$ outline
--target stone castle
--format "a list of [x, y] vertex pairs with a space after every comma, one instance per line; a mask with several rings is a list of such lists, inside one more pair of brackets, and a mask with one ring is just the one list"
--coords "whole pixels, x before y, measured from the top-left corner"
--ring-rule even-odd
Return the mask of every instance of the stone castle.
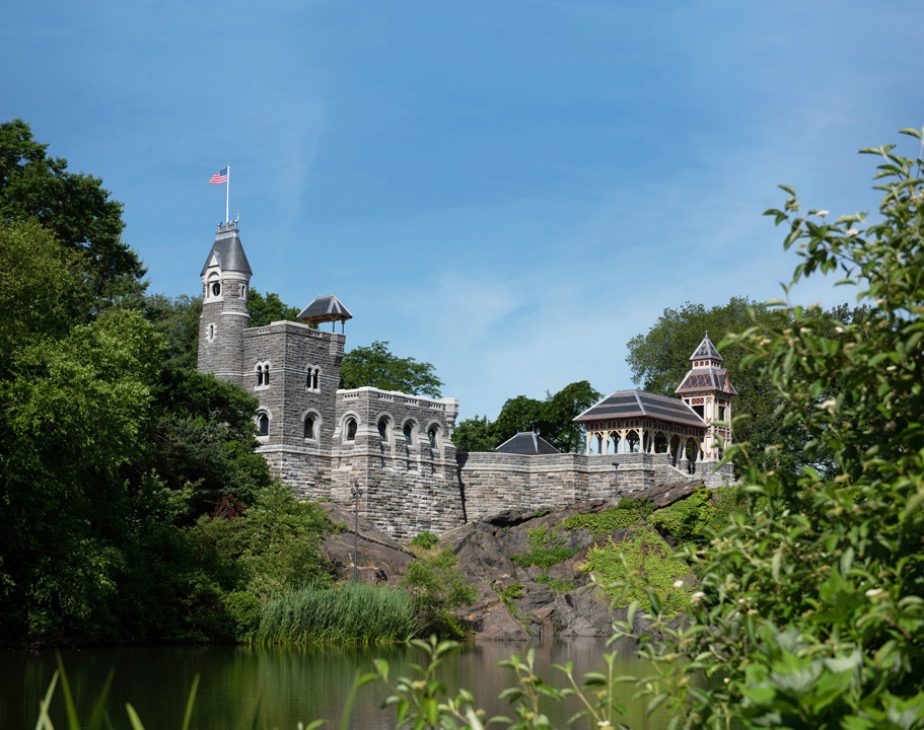
[[[490, 453], [457, 453], [451, 434], [458, 412], [458, 400], [451, 398], [434, 399], [374, 388], [340, 389], [339, 371], [345, 344], [345, 322], [353, 316], [335, 295], [318, 297], [299, 313], [299, 322], [283, 321], [250, 328], [247, 301], [251, 271], [235, 221], [220, 226], [201, 273], [203, 299], [198, 348], [198, 369], [243, 387], [260, 402], [256, 417], [259, 448], [274, 473], [302, 496], [352, 505], [358, 500], [360, 512], [383, 530], [403, 539], [426, 530], [438, 533], [467, 522], [515, 508], [556, 509], [587, 499], [613, 499], [648, 488], [678, 483], [724, 483], [731, 479], [730, 467], [720, 464], [722, 445], [731, 442], [731, 398], [735, 392], [718, 352], [707, 336], [692, 357], [692, 368], [673, 398], [637, 391], [619, 391], [608, 396], [576, 418], [587, 430], [586, 454], [560, 453], [536, 434], [519, 434]], [[330, 332], [319, 328], [330, 322]]]

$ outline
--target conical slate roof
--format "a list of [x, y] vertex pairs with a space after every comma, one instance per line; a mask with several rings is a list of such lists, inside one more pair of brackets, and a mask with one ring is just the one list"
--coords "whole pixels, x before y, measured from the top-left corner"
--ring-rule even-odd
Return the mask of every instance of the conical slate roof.
[[722, 362], [722, 357], [708, 335], [708, 330], [698, 347], [690, 357], [690, 360], [710, 359]]
[[251, 276], [252, 272], [241, 242], [236, 220], [228, 223], [218, 225], [215, 241], [201, 270], [200, 275], [204, 275], [206, 271], [211, 264], [213, 256], [217, 258], [218, 264], [223, 272], [239, 272]]
[[548, 454], [557, 454], [561, 453], [558, 449], [534, 432], [520, 432], [495, 448], [496, 452], [527, 455]]
[[336, 295], [328, 295], [316, 298], [303, 309], [297, 316], [298, 320], [306, 322], [317, 322], [344, 321], [352, 318], [352, 314], [340, 300]]

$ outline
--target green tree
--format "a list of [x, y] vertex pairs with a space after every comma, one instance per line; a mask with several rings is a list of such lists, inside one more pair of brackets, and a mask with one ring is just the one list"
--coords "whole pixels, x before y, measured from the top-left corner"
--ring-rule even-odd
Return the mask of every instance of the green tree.
[[[742, 331], [756, 322], [781, 326], [788, 320], [788, 314], [779, 308], [740, 297], [732, 297], [727, 304], [707, 308], [701, 304], [686, 303], [679, 309], [667, 308], [647, 333], [637, 335], [628, 342], [627, 361], [632, 371], [634, 381], [648, 391], [672, 396], [690, 367], [689, 355], [695, 350], [707, 330], [715, 343], [720, 343], [724, 363], [739, 394], [733, 399], [734, 437], [736, 442], [748, 445], [748, 453], [765, 469], [785, 468], [792, 471], [809, 462], [804, 446], [808, 436], [795, 424], [785, 424], [780, 414], [787, 404], [766, 376], [761, 363], [750, 360], [744, 347], [735, 341], [725, 339], [728, 334]], [[814, 318], [816, 327], [839, 339], [838, 323], [863, 316], [863, 309], [842, 305], [829, 311], [814, 309], [808, 314]], [[817, 468], [833, 469], [832, 455], [815, 454], [813, 463]]]
[[418, 362], [412, 357], [401, 358], [390, 352], [387, 341], [374, 341], [371, 345], [355, 348], [344, 355], [340, 371], [342, 388], [357, 388], [366, 386], [437, 398], [441, 395], [440, 389], [443, 383], [435, 374], [433, 365], [428, 362]]
[[577, 381], [566, 386], [554, 394], [548, 393], [543, 401], [521, 395], [506, 401], [495, 421], [491, 422], [485, 417], [462, 420], [453, 431], [453, 442], [459, 451], [490, 451], [517, 433], [538, 430], [543, 437], [561, 451], [579, 453], [584, 449], [583, 432], [579, 424], [574, 423], [573, 419], [600, 398], [601, 394], [592, 387], [588, 381]]
[[[878, 156], [877, 188], [884, 193], [875, 222], [867, 224], [864, 213], [831, 218], [825, 210], [804, 211], [791, 187], [784, 208], [767, 212], [788, 229], [785, 244], [801, 257], [791, 284], [814, 275], [837, 273], [857, 286], [859, 302], [869, 306], [830, 326], [812, 308], [790, 307], [783, 319], [758, 320], [728, 340], [744, 352], [743, 365], [755, 365], [787, 407], [780, 412], [783, 425], [806, 433], [806, 465], [797, 471], [749, 468], [743, 489], [754, 498], [744, 504], [706, 551], [689, 554], [702, 582], [691, 607], [690, 626], [678, 629], [658, 620], [648, 637], [663, 629], [670, 640], [660, 646], [643, 639], [643, 653], [652, 658], [664, 680], [647, 686], [674, 707], [680, 721], [690, 726], [889, 728], [921, 727], [924, 722], [924, 509], [924, 251], [924, 160], [901, 157], [889, 146], [863, 151]], [[810, 463], [833, 453], [834, 475], [818, 471]], [[694, 686], [689, 677], [699, 672], [717, 680]], [[743, 462], [749, 462], [748, 448], [738, 447]], [[918, 130], [903, 130], [920, 144]]]
[[495, 439], [491, 421], [485, 416], [477, 416], [458, 422], [452, 432], [452, 441], [458, 451], [463, 452], [483, 452], [492, 451], [498, 444]]
[[0, 610], [0, 625], [17, 635], [57, 639], [97, 633], [104, 625], [124, 557], [120, 549], [135, 504], [136, 486], [125, 481], [126, 468], [143, 448], [143, 423], [151, 402], [149, 383], [153, 380], [158, 342], [151, 327], [138, 313], [114, 310], [85, 325], [77, 326], [61, 339], [38, 339], [12, 353], [11, 377], [0, 383], [0, 504], [0, 551], [3, 575], [0, 580], [10, 591]]
[[0, 218], [7, 221], [34, 219], [50, 231], [62, 246], [77, 253], [86, 272], [94, 299], [90, 302], [95, 310], [120, 300], [137, 298], [144, 290], [142, 279], [145, 272], [138, 256], [120, 239], [124, 226], [121, 215], [122, 205], [111, 199], [101, 180], [90, 175], [67, 172], [67, 160], [46, 155], [47, 145], [36, 142], [28, 125], [19, 118], [0, 125]]
[[142, 303], [145, 316], [164, 338], [166, 344], [165, 361], [169, 366], [193, 369], [197, 368], [197, 351], [201, 309], [202, 303], [201, 298], [184, 295], [173, 298], [160, 294], [146, 295]]
[[250, 317], [250, 326], [255, 327], [268, 325], [272, 322], [285, 320], [294, 321], [299, 313], [299, 309], [285, 304], [276, 292], [268, 292], [265, 296], [256, 290], [251, 289], [248, 294], [247, 306]]

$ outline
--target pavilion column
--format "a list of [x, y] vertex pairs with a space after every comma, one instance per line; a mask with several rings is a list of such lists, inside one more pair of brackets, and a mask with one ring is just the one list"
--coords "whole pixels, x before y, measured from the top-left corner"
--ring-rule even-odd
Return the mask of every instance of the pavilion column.
[[585, 454], [591, 454], [591, 446], [592, 432], [588, 430], [585, 432], [586, 448]]

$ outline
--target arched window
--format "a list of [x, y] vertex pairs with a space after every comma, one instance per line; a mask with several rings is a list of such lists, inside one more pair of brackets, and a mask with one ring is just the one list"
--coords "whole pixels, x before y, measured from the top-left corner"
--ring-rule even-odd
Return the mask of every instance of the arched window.
[[221, 293], [221, 283], [218, 281], [212, 281], [210, 285], [210, 292], [213, 297], [218, 297]]
[[349, 417], [346, 422], [346, 441], [354, 441], [356, 436], [357, 430], [357, 422], [355, 418]]
[[390, 418], [384, 415], [379, 418], [377, 425], [379, 435], [382, 441], [386, 443], [389, 439], [390, 425]]
[[312, 366], [308, 366], [306, 374], [306, 389], [314, 391], [319, 391], [319, 382], [320, 368]]
[[437, 448], [439, 444], [440, 428], [438, 424], [433, 424], [428, 428], [427, 435], [431, 448]]
[[215, 338], [216, 334], [216, 327], [214, 323], [210, 323], [208, 326], [207, 335], [207, 342], [213, 342]]
[[255, 367], [256, 379], [256, 387], [259, 388], [268, 386], [270, 382], [270, 362], [258, 362]]
[[260, 413], [258, 416], [258, 436], [269, 436], [269, 416], [265, 413]]
[[304, 438], [308, 440], [316, 440], [316, 414], [310, 413], [305, 416], [304, 423]]
[[405, 422], [403, 429], [403, 433], [405, 441], [409, 445], [413, 445], [416, 440], [417, 427], [415, 422], [412, 419]]

